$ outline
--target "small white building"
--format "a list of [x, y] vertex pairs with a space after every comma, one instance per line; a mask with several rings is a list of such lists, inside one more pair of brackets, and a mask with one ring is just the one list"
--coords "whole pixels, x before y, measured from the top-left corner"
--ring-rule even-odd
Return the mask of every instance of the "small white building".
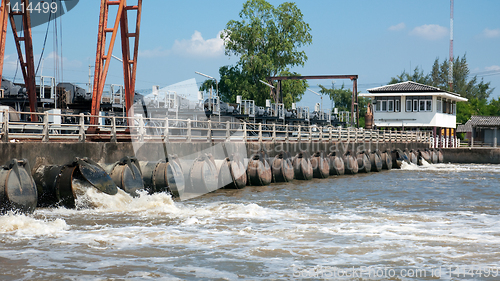
[[438, 88], [410, 81], [369, 89], [367, 93], [359, 94], [360, 97], [368, 97], [372, 99], [374, 123], [375, 127], [400, 130], [411, 129], [432, 130], [435, 137], [439, 136], [446, 137], [456, 137], [455, 129], [456, 127], [456, 103], [468, 100], [456, 93], [445, 91]]

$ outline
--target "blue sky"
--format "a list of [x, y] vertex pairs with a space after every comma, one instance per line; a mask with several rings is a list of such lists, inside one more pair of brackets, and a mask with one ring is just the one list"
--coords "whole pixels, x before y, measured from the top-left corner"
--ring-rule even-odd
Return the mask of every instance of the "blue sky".
[[[359, 91], [386, 84], [394, 76], [419, 66], [427, 73], [438, 56], [441, 61], [448, 57], [449, 46], [450, 0], [421, 0], [417, 1], [395, 0], [365, 0], [339, 1], [299, 0], [295, 2], [304, 15], [304, 20], [310, 24], [313, 44], [304, 48], [309, 58], [304, 67], [292, 69], [304, 75], [337, 74], [359, 74]], [[218, 78], [219, 66], [236, 63], [237, 58], [224, 56], [223, 43], [218, 38], [218, 33], [224, 29], [227, 22], [232, 19], [237, 19], [244, 1], [224, 0], [203, 1], [199, 0], [167, 1], [147, 0], [143, 2], [143, 13], [136, 89], [151, 89], [152, 85], [165, 86], [192, 78], [200, 82], [204, 79], [193, 72], [198, 71]], [[485, 75], [485, 81], [490, 81], [495, 90], [493, 96], [497, 98], [500, 94], [500, 22], [498, 16], [500, 0], [455, 0], [454, 54], [462, 56], [466, 53], [471, 73]], [[94, 65], [95, 58], [100, 0], [83, 0], [78, 6], [62, 17], [62, 39], [63, 77], [65, 81], [84, 83], [88, 81], [89, 64]], [[7, 43], [4, 76], [12, 80], [16, 69], [16, 54], [12, 36], [9, 31]], [[46, 47], [43, 74], [54, 76], [54, 28], [51, 27]], [[120, 62], [113, 60], [108, 77], [107, 83], [123, 84], [122, 72]], [[40, 56], [46, 26], [41, 25], [33, 30], [35, 57]], [[302, 105], [312, 106], [320, 98], [309, 92], [303, 100]], [[313, 90], [318, 90], [317, 83], [330, 86], [333, 81], [309, 81]], [[351, 81], [337, 80], [334, 85], [351, 87]], [[117, 57], [121, 57], [120, 45], [116, 44], [114, 53]], [[284, 1], [268, 1], [276, 6]], [[19, 71], [16, 82], [22, 77]], [[129, 0], [129, 4], [136, 2]]]

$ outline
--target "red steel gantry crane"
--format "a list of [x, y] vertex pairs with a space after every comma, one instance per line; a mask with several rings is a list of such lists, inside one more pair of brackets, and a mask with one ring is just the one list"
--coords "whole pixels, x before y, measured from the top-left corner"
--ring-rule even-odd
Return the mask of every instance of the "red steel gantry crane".
[[[30, 112], [34, 113], [37, 112], [36, 82], [35, 79], [35, 71], [32, 40], [31, 26], [30, 13], [29, 9], [19, 9], [19, 11], [14, 11], [9, 9], [10, 5], [10, 0], [1, 0], [0, 15], [0, 82], [2, 77], [5, 49], [5, 45], [8, 21], [9, 18], [11, 25], [13, 34], [25, 83], [29, 100]], [[13, 16], [22, 16], [23, 37], [18, 36], [18, 30]], [[25, 7], [29, 7], [29, 0], [21, 0]], [[38, 119], [36, 115], [32, 113], [31, 117], [31, 121], [37, 121]], [[22, 49], [21, 42], [24, 42], [24, 55]]]
[[[107, 0], [101, 0], [100, 19], [99, 24], [97, 50], [95, 67], [91, 116], [91, 125], [97, 125], [97, 119], [95, 116], [99, 115], [101, 100], [116, 38], [119, 26], [121, 31], [122, 51], [122, 55], [124, 78], [125, 103], [127, 116], [133, 116], [133, 103], [135, 91], [135, 87], [140, 26], [142, 6], [142, 0], [137, 0], [137, 5], [127, 6], [126, 0], [119, 0], [115, 1]], [[118, 10], [113, 28], [108, 28], [108, 21], [109, 7], [113, 5], [118, 5]], [[135, 32], [130, 33], [128, 26], [128, 11], [137, 11]], [[130, 54], [130, 38], [134, 38], [133, 55]], [[106, 51], [106, 38], [108, 33], [111, 33], [109, 47]]]

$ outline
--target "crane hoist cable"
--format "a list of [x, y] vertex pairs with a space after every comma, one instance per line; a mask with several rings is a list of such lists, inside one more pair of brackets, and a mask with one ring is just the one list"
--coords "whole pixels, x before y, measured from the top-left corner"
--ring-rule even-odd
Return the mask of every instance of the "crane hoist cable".
[[[43, 59], [45, 48], [47, 40], [50, 25], [51, 17], [52, 13], [48, 13], [49, 15], [48, 21], [47, 23], [47, 27], [46, 29], [44, 41], [42, 49], [40, 58], [36, 68], [35, 77], [38, 73], [38, 72], [41, 62]], [[53, 3], [54, 0], [52, 0]]]

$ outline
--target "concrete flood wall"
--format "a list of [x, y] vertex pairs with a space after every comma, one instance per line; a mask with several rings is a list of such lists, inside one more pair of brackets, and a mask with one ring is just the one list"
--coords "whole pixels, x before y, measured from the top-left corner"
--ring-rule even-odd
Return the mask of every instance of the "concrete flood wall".
[[464, 163], [471, 164], [469, 163], [482, 164], [500, 164], [500, 148], [442, 148], [444, 163]]
[[334, 143], [306, 142], [292, 142], [288, 143], [280, 142], [249, 142], [245, 143], [239, 142], [211, 143], [205, 142], [201, 143], [161, 143], [157, 142], [151, 143], [133, 143], [121, 142], [117, 143], [103, 142], [71, 143], [59, 143], [55, 142], [47, 143], [21, 142], [19, 143], [0, 143], [0, 164], [9, 161], [14, 158], [21, 159], [26, 159], [33, 170], [40, 165], [63, 165], [72, 162], [75, 157], [86, 157], [98, 163], [112, 163], [126, 156], [136, 156], [139, 160], [150, 161], [156, 161], [164, 158], [166, 154], [172, 154], [182, 157], [188, 157], [193, 159], [205, 153], [210, 153], [217, 158], [223, 159], [223, 157], [234, 153], [244, 157], [249, 157], [253, 154], [262, 150], [266, 151], [269, 157], [273, 157], [277, 154], [285, 151], [290, 152], [292, 156], [301, 151], [315, 152], [320, 151], [327, 153], [336, 151], [342, 154], [349, 150], [353, 152], [378, 150], [382, 151], [397, 149], [422, 149], [429, 148], [429, 144], [423, 143], [393, 142], [372, 142], [338, 142]]

